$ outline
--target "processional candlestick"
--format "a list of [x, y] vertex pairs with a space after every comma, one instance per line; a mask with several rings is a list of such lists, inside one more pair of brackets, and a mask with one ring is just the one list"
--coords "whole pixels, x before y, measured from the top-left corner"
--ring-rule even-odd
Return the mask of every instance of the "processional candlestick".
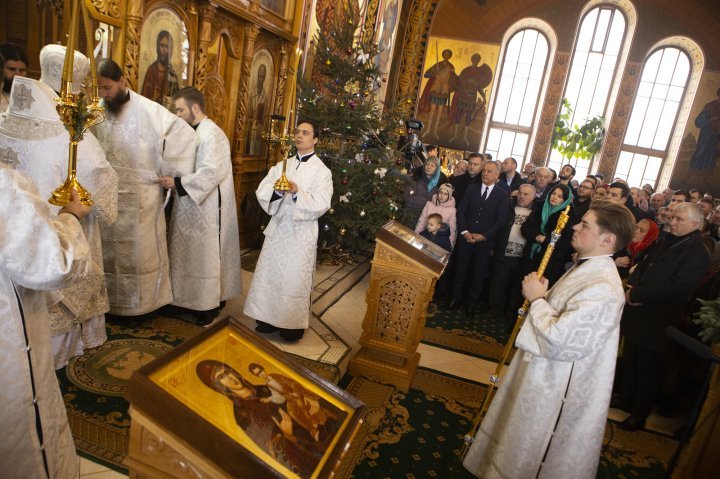
[[[518, 316], [515, 324], [502, 355], [498, 363], [494, 373], [490, 376], [490, 381], [489, 386], [480, 410], [473, 423], [472, 428], [464, 437], [464, 444], [460, 456], [462, 462], [469, 446], [473, 441], [478, 428], [485, 416], [492, 400], [501, 380], [500, 373], [507, 361], [514, 344], [516, 336], [522, 326], [530, 306], [530, 302], [526, 299], [521, 307], [518, 311]], [[561, 214], [555, 229], [551, 234], [550, 242], [545, 252], [537, 271], [538, 279], [542, 277], [554, 251], [555, 246], [561, 235], [569, 219], [569, 212], [570, 208], [569, 204]]]
[[[91, 207], [93, 203], [90, 193], [80, 184], [76, 177], [77, 163], [77, 148], [87, 129], [104, 121], [103, 108], [100, 104], [95, 63], [90, 25], [90, 17], [85, 2], [81, 0], [74, 0], [71, 20], [62, 75], [62, 82], [60, 96], [57, 100], [57, 111], [69, 134], [69, 148], [67, 177], [64, 183], [54, 190], [48, 201], [53, 205], [64, 206], [70, 202], [72, 189], [76, 190], [82, 203]], [[88, 104], [85, 92], [81, 90], [77, 95], [72, 92], [73, 67], [76, 39], [80, 13], [83, 15], [84, 27], [92, 75], [91, 92], [92, 96]]]
[[[292, 190], [292, 185], [286, 175], [287, 157], [294, 143], [295, 125], [296, 117], [294, 113], [296, 105], [296, 97], [297, 75], [302, 50], [296, 48], [294, 61], [295, 69], [292, 75], [292, 81], [290, 90], [288, 114], [284, 116], [280, 115], [271, 115], [271, 119], [269, 132], [263, 134], [263, 138], [271, 144], [274, 148], [279, 146], [281, 150], [281, 154], [283, 158], [283, 164], [282, 173], [279, 179], [274, 183], [274, 189], [280, 191], [288, 191]], [[278, 133], [278, 122], [285, 121], [285, 126], [283, 135]]]

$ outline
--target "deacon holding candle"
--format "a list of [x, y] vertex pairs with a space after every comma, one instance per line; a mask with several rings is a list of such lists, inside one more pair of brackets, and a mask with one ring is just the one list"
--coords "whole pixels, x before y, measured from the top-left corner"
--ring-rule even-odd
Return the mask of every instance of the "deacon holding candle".
[[[272, 218], [264, 231], [265, 239], [244, 307], [244, 313], [257, 321], [256, 331], [262, 333], [279, 332], [280, 337], [289, 342], [300, 341], [309, 325], [310, 311], [310, 297], [316, 264], [318, 229], [318, 219], [330, 208], [333, 189], [331, 172], [314, 152], [319, 138], [319, 128], [313, 121], [301, 120], [294, 131], [294, 141], [298, 153], [271, 168], [256, 190], [256, 196], [261, 206]], [[278, 189], [277, 181], [285, 174], [288, 182], [288, 189]], [[292, 129], [292, 120], [288, 118], [287, 122]]]

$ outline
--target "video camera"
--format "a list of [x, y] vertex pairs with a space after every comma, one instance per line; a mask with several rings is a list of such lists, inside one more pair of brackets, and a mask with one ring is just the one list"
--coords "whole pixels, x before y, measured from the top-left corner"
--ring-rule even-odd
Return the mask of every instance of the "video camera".
[[418, 137], [417, 133], [423, 130], [424, 125], [422, 121], [417, 119], [409, 119], [404, 122], [408, 133], [400, 137], [398, 147], [398, 151], [403, 152], [407, 170], [411, 170], [420, 164], [424, 164], [427, 158], [427, 154], [423, 144]]

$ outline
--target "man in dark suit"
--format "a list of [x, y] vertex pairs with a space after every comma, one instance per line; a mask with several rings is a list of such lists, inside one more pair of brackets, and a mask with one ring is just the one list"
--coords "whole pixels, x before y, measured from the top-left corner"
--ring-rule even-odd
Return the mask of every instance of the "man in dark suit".
[[702, 242], [700, 230], [704, 220], [702, 212], [698, 206], [690, 203], [679, 203], [672, 213], [670, 233], [664, 241], [654, 245], [645, 258], [630, 275], [626, 294], [626, 303], [621, 322], [621, 332], [625, 338], [623, 356], [624, 362], [619, 394], [610, 406], [630, 411], [631, 415], [619, 426], [623, 429], [633, 431], [644, 427], [646, 420], [652, 409], [662, 381], [663, 370], [662, 366], [671, 341], [665, 334], [665, 327], [673, 324], [685, 315], [690, 297], [709, 268], [710, 257]]
[[[457, 223], [459, 234], [456, 246], [458, 253], [457, 268], [454, 277], [452, 298], [448, 304], [448, 309], [452, 309], [464, 299], [467, 291], [466, 310], [469, 315], [473, 315], [478, 307], [483, 284], [490, 262], [490, 257], [496, 234], [505, 221], [508, 211], [509, 194], [496, 185], [500, 172], [500, 166], [495, 162], [486, 162], [482, 171], [482, 182], [469, 186], [457, 210]], [[472, 270], [472, 281], [467, 281]]]
[[485, 159], [481, 153], [472, 153], [467, 157], [468, 165], [467, 171], [465, 174], [453, 177], [450, 181], [454, 189], [453, 194], [457, 204], [459, 204], [469, 185], [481, 182], [481, 173]]
[[517, 161], [511, 157], [507, 157], [502, 163], [501, 173], [499, 178], [498, 185], [512, 196], [517, 196], [517, 192], [522, 180], [520, 175], [517, 171]]

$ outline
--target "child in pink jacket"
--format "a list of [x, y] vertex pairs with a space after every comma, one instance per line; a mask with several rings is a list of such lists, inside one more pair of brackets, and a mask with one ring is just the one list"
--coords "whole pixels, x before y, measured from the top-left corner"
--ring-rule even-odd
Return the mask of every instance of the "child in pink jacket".
[[450, 239], [453, 249], [455, 245], [457, 229], [456, 222], [456, 213], [455, 200], [452, 194], [454, 189], [450, 183], [444, 183], [439, 188], [437, 194], [433, 195], [432, 199], [427, 202], [420, 216], [414, 231], [419, 234], [426, 229], [427, 222], [427, 218], [430, 214], [437, 213], [441, 215], [444, 223], [448, 225], [450, 229]]

